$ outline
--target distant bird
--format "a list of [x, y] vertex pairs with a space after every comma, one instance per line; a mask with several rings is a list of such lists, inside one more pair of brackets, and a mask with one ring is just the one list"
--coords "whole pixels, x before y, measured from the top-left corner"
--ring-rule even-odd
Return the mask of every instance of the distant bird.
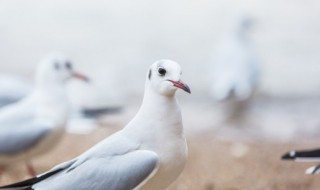
[[[90, 81], [90, 85], [85, 85], [78, 83], [72, 83], [68, 85], [68, 94], [70, 97], [74, 115], [79, 115], [83, 117], [90, 118], [98, 118], [105, 115], [112, 114], [116, 114], [122, 111], [123, 106], [122, 105], [123, 101], [119, 101], [121, 97], [120, 91], [116, 89], [110, 90], [112, 88], [109, 83], [105, 84], [104, 80], [115, 81], [111, 75], [106, 78], [103, 74], [103, 78], [101, 75], [95, 75]], [[104, 87], [107, 86], [107, 88]]]
[[[50, 190], [57, 189], [71, 189], [118, 190], [127, 190], [131, 189], [148, 190], [162, 190], [167, 188], [179, 175], [182, 171], [186, 162], [187, 156], [187, 146], [183, 131], [182, 120], [179, 106], [176, 100], [175, 94], [178, 88], [190, 93], [189, 87], [181, 81], [181, 68], [176, 62], [169, 60], [161, 60], [154, 63], [150, 68], [146, 78], [144, 98], [140, 109], [134, 118], [129, 122], [125, 128], [102, 141], [84, 153], [72, 160], [63, 163], [55, 167], [47, 172], [36, 177], [25, 181], [10, 185], [1, 187], [0, 189], [36, 189], [34, 190], [46, 189]], [[130, 84], [130, 80], [128, 81], [124, 80], [124, 82]]]
[[248, 30], [251, 28], [252, 22], [249, 17], [241, 17], [231, 32], [231, 35], [228, 35], [217, 48], [214, 59], [212, 70], [212, 83], [211, 94], [215, 101], [228, 101], [236, 106], [230, 115], [239, 114], [238, 112], [244, 111], [247, 104], [254, 92], [258, 84], [260, 74], [258, 61], [256, 53], [252, 45], [248, 35]]
[[67, 127], [67, 132], [74, 134], [86, 134], [90, 133], [95, 129], [100, 126], [105, 126], [105, 124], [109, 125], [109, 116], [112, 115], [121, 114], [124, 109], [124, 99], [121, 92], [121, 88], [119, 89], [119, 85], [115, 85], [114, 82], [118, 80], [115, 74], [107, 73], [100, 71], [104, 69], [99, 69], [93, 72], [95, 73], [90, 78], [90, 85], [83, 84], [76, 81], [68, 84], [68, 94], [72, 107], [72, 114], [68, 122]]
[[84, 108], [86, 107], [79, 108], [73, 107], [72, 115], [69, 118], [67, 125], [67, 132], [73, 134], [88, 134], [92, 132], [95, 128], [101, 124], [100, 119], [104, 116], [114, 114], [118, 114], [122, 111], [122, 107], [114, 107], [106, 106], [108, 107], [97, 108], [99, 107], [88, 108], [90, 107]]
[[2, 107], [18, 101], [27, 96], [32, 90], [32, 86], [30, 83], [23, 79], [12, 75], [4, 74], [0, 74], [0, 107]]
[[[283, 155], [282, 158], [284, 160], [290, 160], [300, 162], [320, 162], [320, 149], [315, 149], [311, 150], [295, 151], [291, 151]], [[316, 174], [320, 173], [320, 163], [319, 165], [313, 166], [306, 170], [306, 174]]]
[[119, 113], [122, 109], [122, 107], [105, 107], [101, 108], [83, 108], [80, 110], [80, 114], [85, 117], [93, 118], [103, 116], [101, 115], [110, 114]]
[[35, 87], [32, 93], [17, 103], [7, 106], [0, 110], [0, 171], [5, 166], [21, 161], [25, 161], [29, 174], [35, 176], [35, 171], [30, 162], [32, 158], [47, 151], [55, 145], [63, 134], [65, 125], [69, 114], [69, 106], [65, 89], [65, 84], [69, 79], [74, 77], [87, 81], [88, 79], [83, 75], [76, 72], [73, 68], [73, 64], [64, 56], [59, 54], [55, 54], [47, 57], [40, 63], [37, 69], [35, 80]]
[[[123, 110], [123, 106], [107, 105], [99, 99], [95, 99], [94, 95], [98, 95], [99, 91], [90, 91], [93, 83], [97, 82], [90, 80], [91, 84], [86, 86], [86, 90], [89, 90], [92, 97], [97, 103], [94, 105], [87, 105], [83, 102], [79, 102], [80, 99], [85, 102], [86, 98], [83, 91], [79, 90], [68, 94], [68, 98], [71, 102], [72, 112], [69, 116], [67, 127], [67, 132], [72, 133], [81, 134], [85, 134], [92, 131], [97, 125], [97, 121], [102, 117], [106, 115], [119, 114]], [[29, 81], [20, 77], [12, 75], [4, 74], [0, 74], [0, 108], [17, 102], [24, 98], [31, 93], [34, 87]], [[73, 88], [72, 84], [67, 87], [68, 89]], [[75, 99], [78, 101], [73, 101]]]

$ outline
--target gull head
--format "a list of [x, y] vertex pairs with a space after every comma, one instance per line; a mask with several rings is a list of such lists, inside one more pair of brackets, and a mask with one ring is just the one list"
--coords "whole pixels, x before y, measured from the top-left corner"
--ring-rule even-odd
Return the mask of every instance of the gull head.
[[240, 37], [245, 37], [249, 33], [251, 29], [253, 29], [254, 24], [255, 24], [252, 18], [246, 15], [241, 15], [235, 20], [234, 24], [233, 29], [236, 35], [238, 35]]
[[89, 80], [86, 76], [75, 71], [73, 63], [64, 55], [60, 53], [54, 53], [56, 54], [51, 54], [44, 58], [40, 63], [38, 67], [36, 75], [36, 79], [37, 83], [41, 83], [45, 84], [54, 83], [58, 84], [58, 83], [62, 84], [72, 78], [76, 78], [85, 81], [89, 81]]
[[147, 84], [149, 88], [156, 92], [166, 96], [173, 96], [177, 90], [177, 89], [181, 89], [185, 91], [186, 92], [191, 93], [190, 89], [187, 84], [184, 83], [181, 79], [181, 75], [182, 73], [180, 65], [176, 62], [171, 60], [167, 60], [163, 59], [165, 60], [160, 60], [151, 65], [148, 72], [147, 77]]
[[238, 19], [238, 24], [240, 29], [241, 28], [245, 30], [246, 29], [251, 29], [249, 28], [253, 27], [254, 23], [253, 19], [251, 17], [244, 15], [242, 16]]

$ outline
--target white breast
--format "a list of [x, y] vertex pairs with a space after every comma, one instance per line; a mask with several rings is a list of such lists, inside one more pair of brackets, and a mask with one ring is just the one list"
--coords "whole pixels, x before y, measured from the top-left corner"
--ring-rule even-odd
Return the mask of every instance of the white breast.
[[140, 149], [154, 151], [159, 157], [159, 164], [158, 169], [154, 175], [142, 184], [136, 189], [143, 190], [161, 190], [165, 189], [179, 176], [183, 169], [186, 163], [188, 151], [187, 146], [186, 140], [183, 133], [172, 133], [172, 131], [166, 129], [171, 128], [182, 128], [182, 126], [177, 127], [175, 126], [165, 125], [167, 126], [152, 126], [152, 129], [146, 130], [141, 134], [148, 133], [148, 135], [144, 135], [139, 138], [142, 141]]

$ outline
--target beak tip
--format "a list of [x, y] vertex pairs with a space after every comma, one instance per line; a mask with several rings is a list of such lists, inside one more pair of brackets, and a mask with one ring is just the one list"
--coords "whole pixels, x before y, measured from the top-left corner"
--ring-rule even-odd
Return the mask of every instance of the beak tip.
[[173, 83], [173, 87], [174, 86], [181, 89], [186, 92], [190, 94], [191, 94], [191, 91], [188, 85], [179, 80], [180, 81], [167, 80]]
[[85, 82], [90, 83], [91, 80], [86, 76], [76, 72], [73, 72], [72, 75], [72, 77], [77, 78]]
[[182, 89], [186, 92], [190, 94], [191, 94], [191, 90], [189, 86], [187, 84], [183, 83], [183, 88]]

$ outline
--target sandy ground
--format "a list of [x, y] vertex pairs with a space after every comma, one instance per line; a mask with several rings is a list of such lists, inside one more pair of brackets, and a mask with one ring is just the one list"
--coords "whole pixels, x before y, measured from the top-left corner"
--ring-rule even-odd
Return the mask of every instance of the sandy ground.
[[[300, 144], [291, 144], [269, 143], [261, 142], [249, 143], [242, 141], [248, 148], [248, 153], [241, 157], [236, 157], [231, 154], [235, 142], [219, 140], [210, 133], [205, 135], [195, 137], [191, 136], [188, 137], [189, 153], [189, 160], [184, 171], [178, 180], [171, 186], [170, 190], [193, 190], [197, 189], [210, 190], [302, 190], [314, 190], [319, 189], [320, 183], [319, 176], [309, 176], [304, 174], [304, 170], [311, 165], [304, 163], [283, 162], [279, 158], [285, 152], [294, 148], [307, 148], [316, 146], [316, 143], [311, 141]], [[62, 142], [52, 151], [48, 154], [38, 158], [32, 162], [35, 163], [36, 169], [39, 173], [44, 171], [56, 164], [74, 157], [116, 130], [107, 126], [96, 130], [93, 134], [87, 135], [66, 135]], [[5, 184], [27, 178], [25, 168], [21, 166], [12, 168], [1, 177], [1, 184]]]
[[[255, 126], [235, 127], [227, 125], [216, 127], [217, 123], [209, 125], [211, 121], [218, 118], [213, 116], [215, 108], [200, 102], [196, 103], [186, 103], [188, 99], [183, 99], [181, 103], [189, 149], [189, 159], [186, 167], [179, 179], [171, 186], [170, 190], [265, 190], [314, 190], [319, 189], [320, 183], [319, 176], [304, 175], [304, 170], [316, 163], [298, 163], [281, 161], [280, 157], [286, 152], [293, 149], [306, 149], [318, 147], [319, 143], [311, 134], [301, 134], [300, 128], [296, 127], [289, 139], [287, 135], [283, 136], [276, 132], [282, 128], [294, 128], [294, 123], [305, 122], [298, 125], [305, 129], [317, 120], [311, 122], [312, 117], [316, 119], [317, 109], [315, 105], [319, 101], [305, 100], [301, 101], [255, 100], [248, 112], [250, 114], [249, 119]], [[33, 162], [38, 173], [48, 170], [54, 165], [75, 157], [102, 139], [119, 130], [131, 119], [139, 106], [130, 106], [122, 115], [105, 117], [106, 122], [95, 129], [92, 133], [84, 135], [67, 134], [54, 150], [43, 156], [36, 158]], [[1, 185], [17, 181], [28, 177], [25, 168], [21, 163], [8, 169], [0, 179]], [[269, 126], [274, 132], [264, 131], [264, 125]], [[253, 118], [260, 121], [260, 126], [255, 123]], [[303, 111], [308, 107], [308, 111], [303, 116]], [[190, 115], [195, 112], [203, 114]], [[267, 115], [273, 113], [272, 117]]]

